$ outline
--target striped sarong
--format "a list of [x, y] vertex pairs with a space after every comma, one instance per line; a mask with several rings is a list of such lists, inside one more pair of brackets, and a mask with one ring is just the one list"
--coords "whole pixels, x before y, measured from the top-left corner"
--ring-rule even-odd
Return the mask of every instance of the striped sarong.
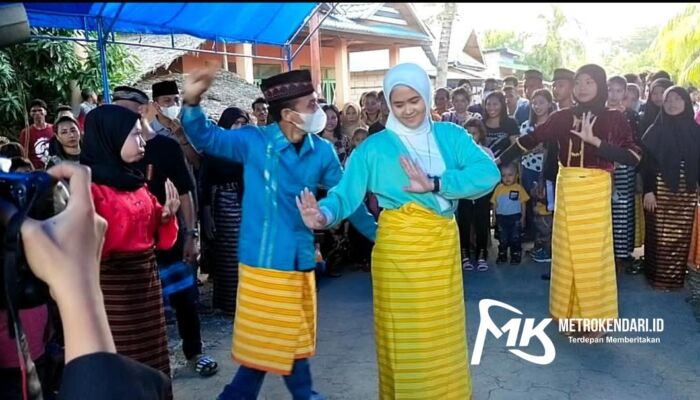
[[560, 166], [557, 182], [553, 235], [553, 250], [550, 291], [550, 313], [555, 319], [574, 318], [618, 318], [618, 308], [616, 277], [613, 248], [611, 208], [611, 174], [601, 169], [565, 167]]
[[465, 324], [465, 311], [458, 231], [454, 218], [447, 219], [414, 203], [409, 203], [397, 210], [385, 210], [380, 214], [376, 242], [372, 256], [372, 273], [375, 333], [379, 371], [379, 398], [385, 400], [394, 399], [469, 399], [471, 395], [471, 384], [467, 359], [467, 344]]
[[634, 247], [637, 248], [644, 246], [645, 228], [645, 219], [643, 201], [643, 196], [640, 192], [635, 195], [635, 228]]
[[309, 358], [315, 354], [316, 338], [316, 289], [314, 272], [286, 271], [251, 267], [240, 263], [239, 270], [238, 300], [236, 307], [232, 353], [233, 359], [242, 365], [259, 370], [285, 375], [291, 374], [294, 360]]
[[614, 188], [612, 198], [612, 207], [613, 229], [614, 249], [615, 257], [621, 259], [629, 258], [634, 250], [635, 230], [635, 197], [636, 175], [634, 167], [617, 164], [613, 174], [613, 180]]
[[689, 251], [696, 203], [696, 192], [687, 190], [684, 168], [681, 168], [681, 174], [678, 193], [674, 193], [666, 185], [660, 173], [656, 176], [656, 210], [652, 213], [646, 212], [645, 265], [646, 276], [653, 287], [661, 289], [678, 289], [684, 286]]
[[109, 323], [118, 353], [159, 370], [169, 376], [170, 370], [165, 319], [163, 305], [161, 283], [153, 250], [147, 252], [114, 254], [107, 260], [101, 261], [100, 282]]
[[691, 243], [688, 255], [688, 267], [697, 270], [700, 265], [700, 201], [696, 206], [695, 217], [691, 239]]
[[216, 186], [213, 198], [212, 212], [216, 231], [213, 239], [209, 244], [210, 267], [213, 286], [212, 304], [214, 308], [220, 309], [227, 313], [233, 313], [236, 308], [236, 295], [238, 283], [238, 255], [239, 233], [241, 218], [241, 207], [237, 189], [231, 185]]

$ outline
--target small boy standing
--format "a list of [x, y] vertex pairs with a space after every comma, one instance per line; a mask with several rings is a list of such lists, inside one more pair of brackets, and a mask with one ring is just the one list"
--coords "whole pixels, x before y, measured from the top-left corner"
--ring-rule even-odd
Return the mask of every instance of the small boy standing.
[[492, 196], [491, 201], [494, 208], [497, 223], [499, 231], [499, 252], [497, 264], [501, 264], [508, 261], [508, 250], [510, 247], [510, 255], [511, 265], [517, 265], [521, 263], [522, 252], [521, 233], [525, 221], [526, 211], [526, 204], [530, 197], [522, 186], [517, 183], [517, 179], [516, 166], [512, 164], [500, 166], [502, 178], [501, 182], [496, 188]]

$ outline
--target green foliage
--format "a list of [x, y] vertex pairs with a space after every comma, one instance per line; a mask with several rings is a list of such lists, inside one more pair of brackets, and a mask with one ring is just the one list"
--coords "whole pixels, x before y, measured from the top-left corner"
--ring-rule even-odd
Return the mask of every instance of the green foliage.
[[551, 16], [540, 15], [539, 19], [546, 28], [543, 39], [529, 47], [527, 42], [534, 38], [530, 34], [522, 32], [516, 32], [509, 30], [490, 30], [485, 32], [482, 43], [485, 49], [505, 47], [524, 53], [524, 58], [519, 61], [541, 71], [545, 77], [551, 77], [555, 68], [563, 66], [574, 68], [585, 61], [585, 47], [580, 40], [572, 38], [566, 38], [561, 35], [561, 30], [570, 22], [559, 7], [553, 4]]
[[584, 62], [586, 56], [585, 47], [579, 39], [561, 37], [561, 29], [569, 23], [567, 18], [559, 6], [552, 5], [552, 12], [551, 16], [540, 15], [538, 18], [544, 22], [546, 27], [544, 41], [533, 46], [526, 54], [524, 58], [524, 63], [541, 71], [545, 77], [552, 77], [554, 69], [564, 66], [570, 68], [574, 68]]
[[621, 38], [611, 39], [609, 49], [602, 54], [603, 63], [609, 75], [621, 75], [627, 73], [640, 73], [644, 71], [653, 71], [659, 69], [657, 62], [657, 58], [652, 50], [651, 46], [659, 32], [659, 27], [645, 27], [638, 28], [629, 35]]
[[[33, 40], [26, 43], [13, 46], [0, 50], [0, 128], [0, 134], [11, 137], [16, 137], [27, 121], [26, 107], [32, 98], [41, 98], [48, 102], [51, 111], [58, 104], [70, 99], [70, 93], [68, 84], [75, 76], [75, 72], [81, 67], [74, 54], [72, 43], [55, 41]], [[70, 35], [70, 31], [49, 29], [32, 29], [33, 34], [52, 35]]]
[[669, 72], [677, 83], [683, 85], [700, 85], [700, 28], [697, 27], [700, 20], [700, 7], [691, 4], [681, 13], [669, 21], [660, 31], [652, 46], [657, 55], [659, 67]]
[[[134, 78], [139, 62], [138, 57], [131, 55], [128, 50], [128, 46], [108, 44], [106, 53], [107, 61], [107, 73], [111, 88], [112, 87], [125, 84]], [[80, 87], [91, 88], [97, 89], [102, 87], [102, 82], [99, 52], [95, 44], [91, 43], [86, 46], [88, 56], [84, 67], [78, 77], [78, 83]]]
[[[75, 42], [41, 39], [0, 49], [0, 135], [16, 138], [27, 122], [27, 108], [30, 101], [35, 98], [46, 100], [48, 107], [47, 121], [53, 120], [56, 107], [60, 104], [71, 104], [71, 81], [77, 81], [80, 88], [90, 88], [99, 92], [101, 87], [99, 55], [94, 44], [85, 45], [89, 59], [82, 61], [75, 52]], [[124, 82], [136, 72], [137, 57], [131, 55], [125, 47], [116, 45], [107, 45], [107, 61], [110, 84], [118, 84]], [[52, 36], [75, 36], [76, 32], [69, 30], [45, 29], [32, 29], [33, 34]]]
[[518, 33], [510, 30], [501, 30], [493, 29], [485, 32], [484, 34], [482, 48], [487, 49], [506, 47], [510, 49], [523, 52], [525, 46], [525, 41], [529, 38], [530, 34], [522, 32]]

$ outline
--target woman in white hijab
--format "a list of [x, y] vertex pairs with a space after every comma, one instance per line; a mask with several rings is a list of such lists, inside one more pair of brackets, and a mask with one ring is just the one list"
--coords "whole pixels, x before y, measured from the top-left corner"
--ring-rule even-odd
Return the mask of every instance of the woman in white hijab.
[[372, 256], [375, 335], [379, 368], [379, 390], [381, 399], [419, 398], [424, 399], [468, 399], [472, 394], [467, 358], [464, 300], [458, 232], [454, 214], [459, 198], [476, 199], [490, 192], [501, 178], [496, 165], [463, 128], [451, 123], [433, 122], [430, 117], [431, 101], [431, 85], [426, 72], [415, 64], [400, 64], [390, 70], [384, 78], [384, 92], [389, 95], [390, 114], [385, 129], [365, 140], [350, 156], [343, 178], [319, 204], [307, 188], [297, 201], [304, 222], [310, 229], [326, 229], [337, 224], [359, 207], [367, 191], [373, 192], [384, 210], [380, 215], [376, 241]]

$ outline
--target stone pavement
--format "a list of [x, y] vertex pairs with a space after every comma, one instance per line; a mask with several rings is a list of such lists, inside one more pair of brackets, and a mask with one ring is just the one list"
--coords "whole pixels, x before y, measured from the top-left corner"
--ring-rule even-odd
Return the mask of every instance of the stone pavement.
[[[700, 324], [695, 321], [689, 306], [684, 300], [688, 292], [665, 293], [652, 291], [642, 276], [621, 275], [619, 279], [620, 316], [630, 318], [664, 318], [665, 330], [661, 333], [615, 333], [616, 337], [648, 336], [661, 338], [659, 344], [592, 344], [570, 343], [568, 338], [558, 333], [555, 322], [550, 323], [546, 330], [556, 349], [556, 358], [550, 365], [542, 366], [530, 363], [509, 352], [506, 346], [506, 334], [497, 340], [490, 334], [486, 340], [480, 365], [470, 365], [473, 387], [473, 399], [506, 400], [613, 399], [617, 400], [672, 399], [700, 399]], [[319, 281], [318, 350], [311, 364], [316, 389], [330, 400], [377, 400], [377, 372], [373, 334], [370, 274], [346, 269], [343, 276], [336, 279], [325, 278]], [[540, 280], [540, 274], [549, 269], [549, 264], [528, 263], [527, 256], [521, 266], [492, 266], [488, 272], [464, 272], [470, 360], [479, 325], [478, 301], [487, 298], [502, 301], [522, 311], [524, 318], [535, 318], [535, 324], [548, 315], [548, 282]], [[207, 352], [219, 360], [220, 372], [204, 380], [183, 366], [181, 352], [174, 327], [168, 326], [171, 346], [171, 358], [174, 369], [174, 399], [214, 399], [232, 377], [237, 367], [229, 356], [232, 323], [226, 318], [214, 315], [203, 315], [203, 334]], [[278, 400], [291, 399], [280, 376], [268, 375], [259, 399]], [[499, 326], [516, 315], [508, 311], [496, 309], [490, 315]], [[535, 337], [524, 351], [537, 355], [542, 355], [543, 349]]]

